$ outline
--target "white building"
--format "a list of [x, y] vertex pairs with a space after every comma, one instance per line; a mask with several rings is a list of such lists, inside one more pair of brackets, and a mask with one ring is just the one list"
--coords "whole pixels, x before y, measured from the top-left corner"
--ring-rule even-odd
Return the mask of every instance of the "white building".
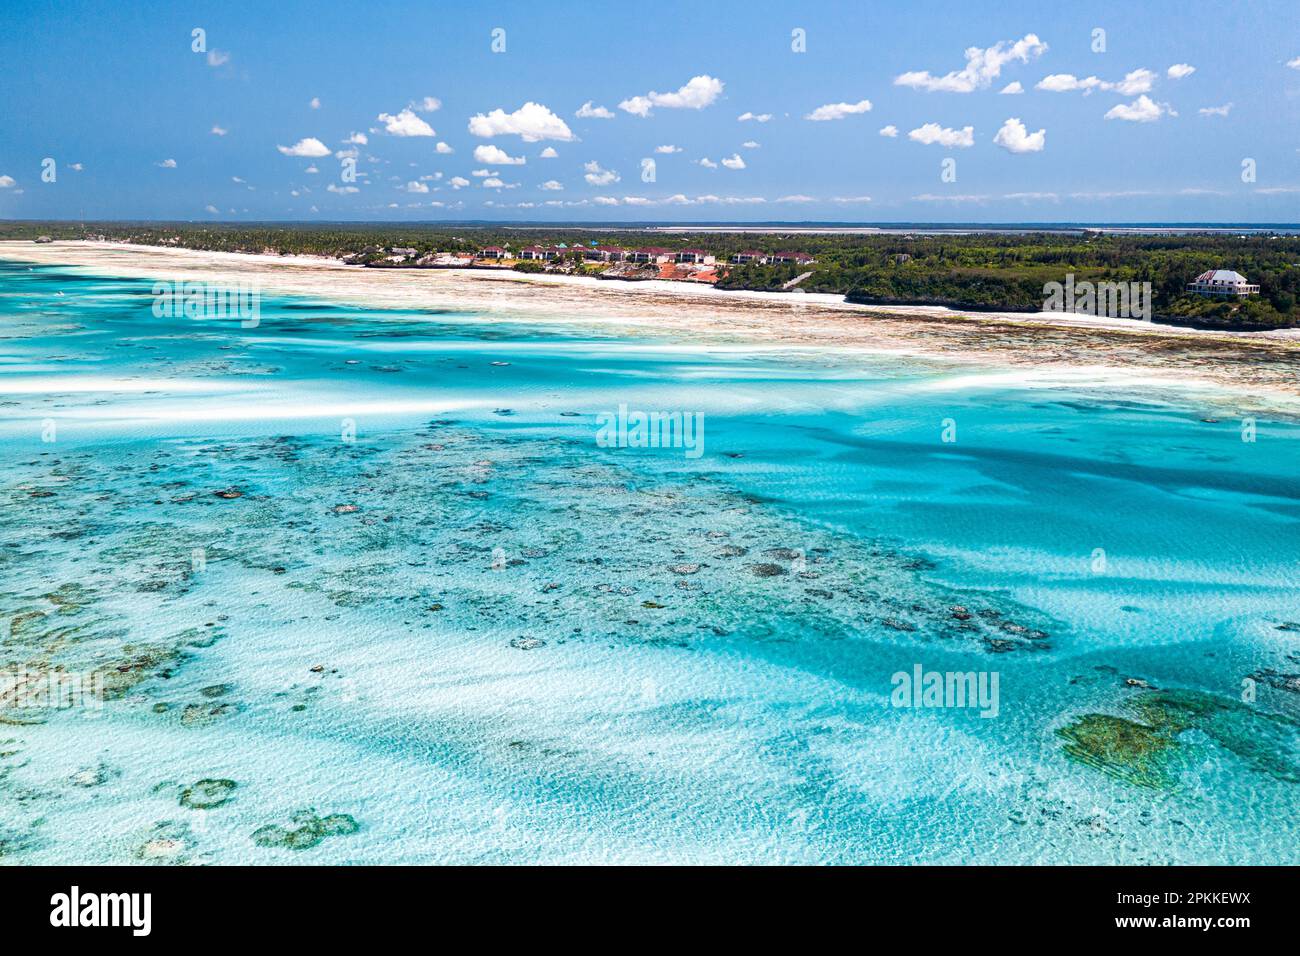
[[628, 260], [637, 263], [650, 263], [661, 264], [672, 261], [674, 257], [673, 250], [661, 247], [646, 247], [633, 250], [627, 256]]
[[1226, 270], [1210, 270], [1199, 275], [1187, 288], [1189, 292], [1200, 295], [1239, 296], [1246, 296], [1260, 293], [1260, 286], [1249, 284], [1244, 276], [1234, 271]]

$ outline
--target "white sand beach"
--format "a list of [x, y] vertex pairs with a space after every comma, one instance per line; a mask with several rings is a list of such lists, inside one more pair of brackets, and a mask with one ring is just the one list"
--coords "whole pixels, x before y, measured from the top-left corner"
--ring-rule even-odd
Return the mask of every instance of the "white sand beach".
[[1131, 380], [1215, 386], [1279, 398], [1287, 405], [1300, 398], [1300, 337], [1293, 331], [1265, 333], [1208, 332], [1157, 325], [1142, 321], [1049, 313], [986, 313], [920, 306], [870, 306], [850, 304], [833, 295], [729, 291], [659, 280], [636, 282], [491, 270], [369, 269], [322, 257], [239, 254], [102, 242], [71, 241], [42, 244], [0, 241], [0, 259], [73, 267], [93, 273], [161, 280], [200, 280], [229, 284], [255, 282], [262, 291], [322, 298], [377, 307], [491, 313], [487, 321], [509, 320], [647, 331], [697, 344], [821, 348], [868, 351], [994, 365], [1034, 373], [1027, 378], [1077, 377], [1079, 370]]

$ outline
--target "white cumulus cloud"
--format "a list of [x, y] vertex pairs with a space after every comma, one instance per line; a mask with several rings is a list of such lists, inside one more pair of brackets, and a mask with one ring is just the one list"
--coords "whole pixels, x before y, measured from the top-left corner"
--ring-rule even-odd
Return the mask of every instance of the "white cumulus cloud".
[[618, 174], [611, 170], [602, 169], [595, 160], [584, 164], [585, 173], [584, 178], [590, 184], [596, 186], [603, 186], [620, 180]]
[[868, 112], [873, 108], [872, 103], [867, 98], [851, 104], [843, 102], [820, 106], [804, 117], [812, 121], [824, 121], [839, 120], [851, 115]]
[[588, 99], [574, 114], [579, 118], [612, 119], [615, 115], [612, 111], [602, 106], [594, 106], [592, 101]]
[[1024, 123], [1018, 118], [1008, 118], [994, 137], [994, 143], [1013, 153], [1039, 152], [1043, 150], [1045, 143], [1045, 129], [1041, 129], [1032, 134], [1027, 133]]
[[1220, 116], [1224, 117], [1228, 116], [1233, 104], [1228, 103], [1220, 106], [1204, 107], [1199, 109], [1198, 113], [1203, 116]]
[[1122, 81], [1112, 84], [1104, 84], [1103, 88], [1115, 91], [1123, 95], [1134, 95], [1149, 92], [1152, 88], [1156, 76], [1152, 71], [1145, 69], [1138, 69], [1128, 73]]
[[737, 117], [738, 121], [743, 122], [752, 121], [762, 123], [766, 123], [772, 118], [772, 114], [765, 113], [757, 114], [748, 111], [741, 114]]
[[965, 51], [966, 64], [962, 70], [950, 72], [937, 78], [926, 71], [912, 71], [904, 73], [895, 78], [895, 84], [931, 92], [947, 92], [968, 93], [987, 87], [1000, 76], [1003, 66], [1012, 61], [1026, 62], [1043, 54], [1049, 47], [1032, 33], [1016, 41], [1002, 41], [986, 49], [972, 46]]
[[396, 114], [380, 113], [376, 119], [385, 124], [385, 132], [395, 136], [404, 137], [431, 137], [435, 135], [434, 129], [410, 108], [405, 108]]
[[922, 126], [909, 132], [909, 139], [927, 145], [936, 144], [946, 147], [958, 147], [965, 148], [973, 146], [973, 126], [967, 126], [959, 130], [943, 127], [936, 123], [927, 123]]
[[1019, 81], [1013, 81], [1005, 86], [1000, 92], [1000, 95], [1016, 95], [1021, 94], [1025, 91], [1022, 85]]
[[621, 102], [619, 108], [631, 114], [643, 117], [648, 116], [653, 107], [684, 109], [701, 109], [710, 105], [720, 96], [724, 88], [724, 82], [707, 75], [700, 75], [692, 78], [675, 92], [663, 93], [652, 91], [643, 96], [633, 96]]
[[1156, 103], [1145, 95], [1140, 95], [1138, 99], [1128, 104], [1118, 104], [1105, 114], [1105, 120], [1118, 119], [1133, 122], [1152, 122], [1157, 120], [1163, 115], [1178, 115], [1165, 103]]
[[162, 168], [177, 168], [177, 162], [173, 159], [169, 158], [155, 164]]
[[1102, 81], [1093, 75], [1082, 80], [1071, 74], [1052, 74], [1045, 77], [1036, 85], [1036, 89], [1052, 92], [1068, 92], [1080, 90], [1087, 91], [1099, 87]]
[[890, 124], [883, 127], [878, 131], [880, 136], [890, 138], [896, 138], [898, 135], [898, 130], [896, 126], [892, 124]]
[[724, 158], [720, 161], [724, 167], [734, 170], [738, 170], [746, 168], [746, 164], [740, 155], [737, 153], [729, 158]]
[[1171, 79], [1182, 79], [1192, 74], [1197, 69], [1193, 66], [1185, 63], [1178, 63], [1170, 66], [1167, 71], [1167, 76]]
[[1149, 92], [1152, 88], [1157, 75], [1144, 67], [1129, 72], [1121, 81], [1104, 81], [1095, 76], [1079, 78], [1071, 74], [1053, 74], [1045, 77], [1036, 85], [1037, 89], [1050, 92], [1067, 92], [1082, 91], [1086, 95], [1096, 90], [1108, 91], [1130, 96]]
[[440, 154], [450, 154], [454, 152], [454, 149], [444, 142], [441, 141], [436, 144], [435, 151]]
[[659, 154], [674, 154], [682, 151], [681, 147], [669, 144], [666, 144], [655, 147], [655, 152]]
[[470, 119], [468, 129], [471, 134], [484, 138], [491, 138], [498, 135], [519, 135], [526, 142], [534, 142], [548, 139], [560, 141], [570, 141], [575, 138], [567, 124], [544, 105], [529, 101], [511, 114], [499, 108], [486, 114], [477, 114]]
[[524, 165], [527, 160], [523, 157], [512, 157], [499, 147], [492, 144], [485, 144], [475, 147], [473, 156], [475, 161], [489, 165]]

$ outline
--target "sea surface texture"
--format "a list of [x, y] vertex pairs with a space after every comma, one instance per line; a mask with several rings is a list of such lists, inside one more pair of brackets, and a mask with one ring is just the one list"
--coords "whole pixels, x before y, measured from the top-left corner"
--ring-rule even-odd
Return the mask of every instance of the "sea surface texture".
[[[1244, 415], [1229, 392], [1063, 380], [858, 350], [745, 346], [587, 324], [529, 324], [526, 314], [382, 309], [261, 294], [259, 321], [155, 316], [151, 281], [0, 262], [0, 800], [0, 863], [105, 863], [1300, 863], [1300, 427], [1280, 416]], [[635, 426], [619, 435], [619, 410], [704, 421], [695, 447], [638, 447]], [[957, 701], [947, 675], [971, 675], [985, 699]], [[897, 690], [916, 675], [938, 674], [939, 695]]]

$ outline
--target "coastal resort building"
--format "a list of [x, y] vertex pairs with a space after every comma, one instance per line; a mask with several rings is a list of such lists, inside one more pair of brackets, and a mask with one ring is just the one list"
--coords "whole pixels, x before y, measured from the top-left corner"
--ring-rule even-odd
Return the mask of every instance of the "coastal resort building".
[[730, 260], [733, 264], [744, 264], [757, 263], [762, 264], [768, 262], [768, 256], [763, 252], [756, 250], [749, 250], [737, 253], [732, 256]]
[[1244, 276], [1234, 271], [1220, 269], [1207, 271], [1201, 274], [1187, 286], [1187, 291], [1197, 295], [1210, 296], [1246, 296], [1260, 293], [1259, 285], [1249, 284]]
[[626, 250], [615, 246], [594, 246], [584, 250], [584, 257], [589, 261], [614, 262], [623, 260], [627, 255]]
[[507, 250], [498, 246], [489, 246], [479, 250], [479, 258], [486, 259], [504, 259], [507, 255]]
[[703, 249], [682, 249], [675, 254], [674, 261], [679, 264], [696, 264], [701, 265], [708, 264], [712, 264], [716, 261], [714, 256]]
[[653, 263], [660, 264], [673, 261], [674, 255], [672, 250], [660, 247], [646, 247], [633, 250], [628, 256], [628, 260], [637, 263]]
[[522, 248], [518, 254], [518, 258], [528, 260], [536, 260], [554, 258], [554, 252], [537, 245], [533, 245]]
[[788, 252], [779, 252], [771, 257], [771, 262], [781, 264], [792, 263], [801, 265], [815, 263], [816, 261], [815, 257], [805, 253], [799, 252]]

